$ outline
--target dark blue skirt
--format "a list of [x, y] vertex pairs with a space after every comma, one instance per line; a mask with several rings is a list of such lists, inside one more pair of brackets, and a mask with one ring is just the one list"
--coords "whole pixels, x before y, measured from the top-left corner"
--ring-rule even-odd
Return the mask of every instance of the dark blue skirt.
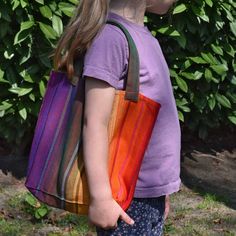
[[134, 198], [130, 206], [126, 212], [135, 222], [133, 226], [126, 224], [123, 220], [118, 220], [118, 228], [114, 229], [105, 230], [101, 228], [96, 228], [98, 236], [161, 236], [163, 233], [164, 220], [165, 202], [165, 196], [154, 198]]

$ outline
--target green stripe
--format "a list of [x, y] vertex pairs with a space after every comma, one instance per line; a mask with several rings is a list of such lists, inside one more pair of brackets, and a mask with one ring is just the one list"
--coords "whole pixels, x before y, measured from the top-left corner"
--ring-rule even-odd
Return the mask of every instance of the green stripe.
[[125, 35], [128, 42], [129, 48], [129, 55], [128, 71], [128, 75], [125, 81], [125, 89], [126, 93], [125, 95], [125, 99], [128, 100], [136, 102], [138, 101], [139, 87], [139, 70], [140, 64], [139, 59], [139, 55], [134, 41], [128, 30], [120, 23], [114, 20], [108, 20], [107, 23], [116, 26], [122, 30], [122, 31]]

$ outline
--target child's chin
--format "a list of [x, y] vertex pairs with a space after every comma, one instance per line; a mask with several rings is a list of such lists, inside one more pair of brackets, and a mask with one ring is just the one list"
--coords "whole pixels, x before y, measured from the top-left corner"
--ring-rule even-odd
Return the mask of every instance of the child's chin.
[[146, 12], [152, 13], [160, 15], [163, 15], [167, 13], [169, 9], [170, 8], [166, 9], [146, 9]]

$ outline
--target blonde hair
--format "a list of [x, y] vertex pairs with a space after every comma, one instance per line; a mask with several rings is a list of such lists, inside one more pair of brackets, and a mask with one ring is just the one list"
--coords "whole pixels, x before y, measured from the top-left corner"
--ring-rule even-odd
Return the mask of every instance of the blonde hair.
[[54, 67], [56, 70], [61, 69], [66, 70], [69, 78], [72, 78], [74, 74], [74, 59], [84, 55], [84, 54], [90, 45], [92, 41], [97, 34], [105, 24], [107, 17], [109, 6], [110, 0], [80, 0], [79, 4], [75, 11], [74, 15], [65, 29], [63, 34], [58, 42], [57, 46], [54, 53]]

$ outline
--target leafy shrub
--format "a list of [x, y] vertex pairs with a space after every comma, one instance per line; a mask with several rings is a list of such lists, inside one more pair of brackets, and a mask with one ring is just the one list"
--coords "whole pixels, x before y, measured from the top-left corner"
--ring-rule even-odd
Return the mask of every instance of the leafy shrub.
[[[198, 130], [201, 137], [206, 137], [207, 130], [225, 124], [229, 126], [236, 123], [236, 72], [235, 55], [236, 27], [236, 3], [232, 0], [180, 0], [174, 9], [172, 14], [162, 17], [151, 14], [147, 14], [146, 23], [152, 32], [160, 41], [169, 65], [180, 118], [186, 126], [194, 130]], [[44, 95], [49, 72], [52, 66], [49, 57], [65, 25], [72, 13], [77, 0], [66, 0], [62, 1], [50, 0], [46, 1], [42, 0], [31, 1], [27, 0], [1, 0], [0, 5], [0, 127], [0, 136], [6, 139], [13, 145], [15, 153], [22, 153], [25, 149], [25, 145], [29, 144], [32, 138], [33, 130], [42, 99]]]
[[49, 57], [56, 42], [63, 30], [63, 22], [66, 22], [73, 12], [75, 0], [64, 2], [53, 0], [44, 1], [40, 0], [31, 1], [27, 0], [14, 0], [10, 1], [4, 0], [0, 2], [0, 97], [0, 136], [8, 140], [14, 147], [13, 152], [20, 154], [25, 150], [25, 146], [31, 141], [36, 119], [44, 94], [50, 68], [52, 67]]
[[230, 126], [236, 125], [236, 65], [235, 61], [236, 43], [236, 3], [232, 0], [194, 0], [192, 1], [180, 0], [177, 5], [173, 10], [172, 14], [165, 17], [158, 17], [154, 15], [150, 15], [147, 22], [153, 33], [160, 41], [168, 62], [172, 79], [180, 120], [184, 121], [185, 125], [192, 130], [198, 130], [200, 137], [205, 138], [209, 129], [218, 127], [223, 124]]

